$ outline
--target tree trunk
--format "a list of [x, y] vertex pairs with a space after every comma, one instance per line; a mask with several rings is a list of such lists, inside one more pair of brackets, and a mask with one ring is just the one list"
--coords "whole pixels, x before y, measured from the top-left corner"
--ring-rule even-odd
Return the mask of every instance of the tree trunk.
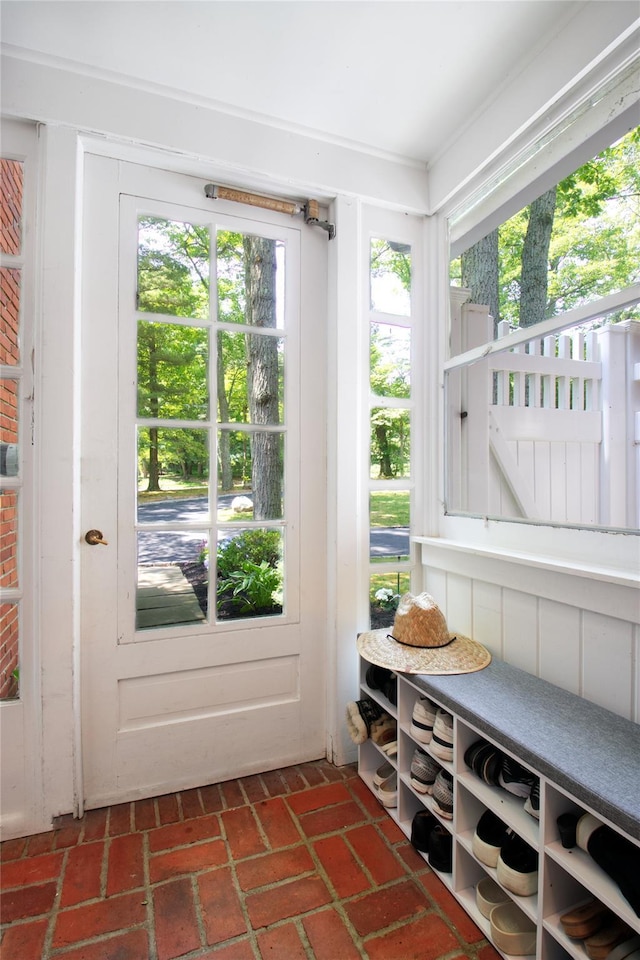
[[[278, 339], [267, 335], [246, 335], [247, 363], [247, 387], [250, 424], [275, 426], [279, 423], [278, 374]], [[275, 289], [276, 267], [275, 242], [264, 238], [247, 236], [243, 238], [245, 258], [246, 311], [248, 324], [258, 327], [276, 327], [276, 294]], [[280, 450], [280, 433], [251, 432], [253, 513], [255, 520], [280, 518], [282, 514], [282, 492]]]
[[462, 285], [470, 290], [470, 302], [487, 306], [494, 321], [494, 337], [497, 332], [497, 326], [500, 319], [499, 312], [499, 273], [498, 230], [496, 229], [480, 240], [465, 252], [461, 256], [462, 278]]
[[520, 298], [520, 326], [524, 327], [533, 325], [545, 319], [548, 314], [548, 290], [549, 250], [556, 203], [556, 188], [554, 187], [533, 202], [530, 207], [528, 225], [523, 247]]
[[393, 470], [388, 438], [388, 429], [386, 425], [382, 424], [375, 425], [375, 434], [379, 450], [379, 477], [382, 479], [388, 479], [393, 477]]

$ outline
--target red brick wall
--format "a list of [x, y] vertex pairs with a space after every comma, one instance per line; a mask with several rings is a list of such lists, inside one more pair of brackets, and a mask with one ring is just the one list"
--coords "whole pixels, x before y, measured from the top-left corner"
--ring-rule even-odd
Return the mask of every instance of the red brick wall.
[[[0, 249], [2, 253], [17, 255], [21, 252], [22, 228], [23, 164], [18, 161], [2, 159], [0, 163]], [[19, 348], [20, 290], [21, 272], [19, 268], [1, 267], [0, 272], [0, 364], [17, 365], [20, 360]], [[0, 588], [6, 589], [19, 586], [18, 565], [18, 504], [19, 490], [3, 488], [0, 492]], [[18, 684], [15, 674], [19, 666], [19, 608], [17, 603], [2, 603], [0, 607], [0, 699], [18, 696]], [[5, 378], [0, 381], [0, 436], [3, 443], [18, 443], [18, 380]]]
[[22, 223], [23, 167], [22, 162], [2, 158], [0, 162], [0, 179], [2, 190], [2, 201], [0, 213], [0, 250], [4, 253], [19, 255], [21, 249]]
[[0, 327], [0, 364], [19, 364], [19, 316], [21, 271], [18, 269], [1, 267], [0, 272], [0, 314], [1, 318]]
[[0, 607], [0, 699], [8, 699], [18, 695], [18, 682], [14, 674], [19, 665], [18, 658], [19, 629], [18, 604], [2, 603]]

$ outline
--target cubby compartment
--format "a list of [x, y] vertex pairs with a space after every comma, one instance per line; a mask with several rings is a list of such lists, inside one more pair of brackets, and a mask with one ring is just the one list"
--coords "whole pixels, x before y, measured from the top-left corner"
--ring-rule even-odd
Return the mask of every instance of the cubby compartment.
[[399, 793], [398, 822], [406, 836], [410, 838], [413, 819], [416, 813], [420, 810], [428, 809], [427, 805], [417, 796], [408, 783], [406, 773], [402, 773], [399, 778]]
[[374, 776], [376, 772], [383, 764], [390, 763], [393, 768], [397, 769], [396, 761], [394, 757], [388, 757], [368, 738], [359, 748], [359, 757], [358, 766], [360, 776], [374, 793], [377, 791], [374, 783]]
[[[397, 718], [397, 706], [391, 702], [385, 694], [379, 689], [370, 686], [367, 682], [367, 670], [370, 665], [361, 660], [360, 700], [366, 697], [373, 700], [380, 705], [383, 710], [393, 717]], [[396, 690], [400, 682], [396, 677]]]
[[569, 875], [551, 858], [545, 856], [542, 901], [544, 905], [543, 926], [548, 933], [562, 948], [566, 955], [582, 960], [587, 956], [581, 939], [570, 937], [565, 933], [560, 918], [573, 909], [583, 906], [594, 899], [593, 894], [580, 883], [578, 879]]
[[480, 818], [487, 808], [476, 795], [468, 791], [464, 783], [458, 778], [455, 802], [455, 823], [456, 833], [459, 841], [471, 855], [472, 851], [472, 841], [476, 826]]
[[[512, 738], [514, 714], [504, 709], [503, 698], [512, 698], [520, 725], [530, 709], [533, 715], [538, 708], [539, 688], [545, 696], [572, 698], [565, 692], [549, 692], [546, 684], [500, 662], [466, 681], [453, 677], [397, 676], [397, 706], [389, 703], [382, 693], [366, 685], [366, 664], [361, 665], [361, 696], [369, 696], [398, 721], [398, 753], [392, 760], [398, 771], [398, 808], [385, 808], [410, 840], [414, 815], [421, 809], [433, 814], [452, 836], [452, 873], [434, 871], [504, 958], [509, 958], [492, 939], [491, 925], [478, 908], [475, 888], [481, 879], [490, 878], [536, 927], [536, 960], [588, 960], [582, 941], [566, 936], [559, 919], [567, 912], [595, 898], [632, 929], [640, 934], [640, 921], [616, 884], [587, 853], [576, 846], [563, 848], [557, 820], [564, 814], [577, 818], [588, 812], [632, 842], [640, 850], [640, 803], [628, 804], [625, 813], [632, 836], [615, 825], [615, 816], [599, 814], [597, 801], [590, 804], [588, 770], [584, 790], [568, 790], [565, 767], [548, 762], [536, 765], [536, 724], [526, 724], [528, 745], [520, 754]], [[533, 896], [518, 896], [497, 882], [497, 871], [479, 860], [473, 854], [473, 836], [478, 822], [486, 810], [493, 813], [538, 853], [538, 886]], [[469, 768], [464, 758], [469, 746], [482, 739], [538, 778], [540, 803], [538, 819], [525, 809], [525, 801], [500, 785], [491, 785]], [[422, 743], [410, 734], [414, 705], [422, 695], [454, 717], [454, 749], [451, 763], [434, 755], [430, 745]], [[411, 764], [417, 747], [453, 775], [454, 820], [441, 819], [434, 809], [431, 795], [417, 791], [411, 783]], [[640, 748], [637, 725], [613, 717], [610, 724], [613, 749], [602, 745], [598, 770], [602, 771], [602, 755], [606, 756], [608, 779], [615, 794], [615, 766], [636, 769]], [[359, 747], [359, 773], [372, 790], [375, 772], [388, 758], [369, 740]], [[607, 738], [608, 714], [594, 707], [599, 712], [591, 729], [587, 720], [574, 737], [584, 731], [588, 739], [587, 768], [593, 751], [597, 756], [597, 737]], [[557, 730], [555, 740], [559, 764], [567, 759], [564, 729]], [[575, 697], [567, 707], [569, 712], [591, 710]], [[479, 695], [472, 687], [482, 684], [485, 675], [490, 696]], [[615, 811], [615, 796], [606, 797], [606, 811]], [[544, 724], [556, 722], [553, 712], [546, 712]], [[497, 722], [494, 705], [498, 698], [502, 706]], [[473, 691], [466, 704], [465, 689]], [[620, 737], [620, 723], [624, 726], [624, 737]], [[429, 863], [427, 852], [420, 854]]]
[[539, 938], [539, 942], [540, 956], [545, 958], [545, 960], [571, 960], [572, 957], [575, 960], [589, 960], [584, 950], [581, 945], [582, 954], [578, 955], [565, 949], [547, 930], [543, 929]]
[[640, 917], [636, 915], [631, 906], [623, 896], [616, 882], [584, 851], [578, 847], [567, 849], [563, 848], [559, 840], [545, 846], [546, 857], [558, 864], [564, 876], [568, 876], [578, 881], [593, 895], [624, 921], [635, 931], [640, 933]]
[[486, 870], [471, 854], [464, 845], [457, 844], [456, 848], [455, 869], [455, 893], [461, 904], [488, 938], [489, 936], [490, 926], [488, 918], [484, 918], [477, 905], [476, 887], [479, 881], [490, 875]]

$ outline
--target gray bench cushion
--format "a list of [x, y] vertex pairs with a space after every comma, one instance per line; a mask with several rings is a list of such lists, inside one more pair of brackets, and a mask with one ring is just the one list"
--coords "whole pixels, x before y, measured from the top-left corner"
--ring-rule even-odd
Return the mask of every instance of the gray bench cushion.
[[488, 667], [475, 673], [447, 676], [411, 676], [407, 678], [446, 707], [501, 744], [518, 759], [561, 787], [634, 838], [640, 840], [640, 726], [565, 690], [501, 661], [494, 660]]

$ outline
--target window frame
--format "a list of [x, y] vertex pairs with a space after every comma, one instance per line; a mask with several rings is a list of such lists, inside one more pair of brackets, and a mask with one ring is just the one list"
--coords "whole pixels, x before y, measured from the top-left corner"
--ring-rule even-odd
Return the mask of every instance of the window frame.
[[[411, 590], [419, 589], [420, 568], [413, 538], [423, 525], [425, 479], [424, 458], [426, 419], [424, 377], [420, 375], [423, 368], [425, 343], [425, 264], [424, 219], [363, 204], [361, 228], [362, 283], [361, 288], [363, 348], [362, 369], [367, 372], [364, 386], [362, 470], [361, 502], [363, 506], [362, 516], [366, 532], [367, 558], [366, 595], [369, 599], [372, 576], [408, 575]], [[408, 315], [392, 314], [375, 310], [371, 304], [370, 275], [370, 257], [371, 243], [375, 238], [409, 245], [411, 249], [411, 272], [410, 311]], [[384, 397], [371, 390], [370, 333], [372, 323], [388, 324], [411, 331], [410, 356], [410, 396], [401, 398]], [[370, 458], [371, 414], [373, 409], [379, 408], [408, 409], [410, 424], [410, 473], [406, 478], [371, 479]], [[408, 557], [405, 561], [372, 561], [370, 547], [371, 523], [370, 494], [382, 490], [408, 491], [410, 516]]]
[[[585, 114], [578, 106], [572, 119], [566, 115], [551, 125], [545, 136], [546, 149], [550, 158], [546, 170], [544, 159], [532, 163], [525, 150], [502, 161], [502, 174], [480, 187], [470, 187], [435, 215], [437, 255], [439, 259], [437, 305], [441, 319], [438, 345], [439, 435], [438, 448], [441, 459], [438, 478], [437, 511], [438, 542], [448, 541], [462, 548], [513, 551], [535, 558], [541, 554], [600, 571], [636, 571], [640, 558], [639, 531], [556, 524], [550, 521], [531, 521], [445, 512], [446, 434], [444, 397], [446, 372], [490, 352], [501, 351], [539, 335], [547, 322], [549, 327], [546, 333], [566, 326], [571, 319], [568, 312], [524, 332], [516, 331], [503, 340], [487, 343], [463, 354], [450, 357], [447, 347], [450, 335], [449, 276], [450, 260], [568, 174], [637, 125], [637, 92], [630, 107], [628, 95], [624, 107], [613, 119], [585, 132]], [[620, 308], [637, 297], [637, 284], [599, 302], [594, 301], [572, 312], [584, 311], [580, 319], [599, 314], [610, 298], [617, 298]], [[603, 103], [615, 95], [615, 85], [603, 85]], [[620, 87], [628, 86], [628, 72], [622, 71]], [[528, 154], [536, 154], [531, 141]]]

